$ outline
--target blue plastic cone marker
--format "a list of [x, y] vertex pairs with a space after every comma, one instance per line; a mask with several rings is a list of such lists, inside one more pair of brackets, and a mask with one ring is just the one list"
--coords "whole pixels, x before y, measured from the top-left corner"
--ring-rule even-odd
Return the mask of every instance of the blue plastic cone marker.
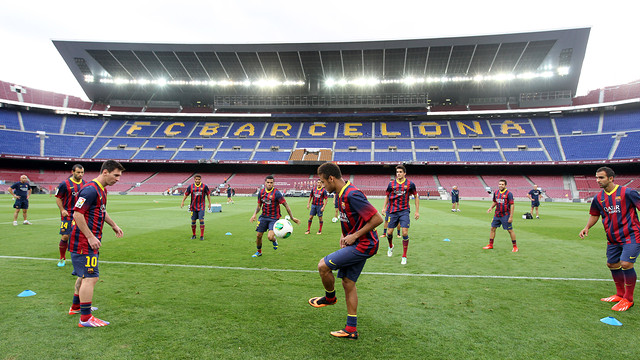
[[607, 317], [600, 319], [600, 321], [606, 324], [616, 326], [622, 326], [622, 323], [615, 318], [610, 316], [608, 317]]
[[26, 290], [17, 295], [19, 297], [26, 297], [36, 295], [36, 293], [30, 290]]
[[446, 241], [447, 242], [452, 241], [450, 239], [446, 238], [442, 241]]
[[228, 232], [224, 235], [232, 235], [232, 233], [230, 232]]

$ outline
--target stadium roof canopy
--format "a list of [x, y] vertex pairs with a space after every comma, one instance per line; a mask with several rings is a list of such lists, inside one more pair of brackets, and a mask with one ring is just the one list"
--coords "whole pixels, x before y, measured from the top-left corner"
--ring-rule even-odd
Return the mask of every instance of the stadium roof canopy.
[[422, 96], [436, 102], [468, 103], [470, 99], [506, 98], [541, 92], [563, 92], [575, 95], [590, 31], [589, 27], [551, 31], [447, 38], [354, 42], [259, 44], [171, 44], [92, 42], [53, 40], [54, 44], [90, 100], [108, 103], [163, 101], [184, 104], [204, 103], [214, 105], [224, 97], [229, 101], [249, 97], [263, 99], [275, 96], [302, 96], [311, 98], [334, 95], [352, 95], [381, 96], [398, 94]]

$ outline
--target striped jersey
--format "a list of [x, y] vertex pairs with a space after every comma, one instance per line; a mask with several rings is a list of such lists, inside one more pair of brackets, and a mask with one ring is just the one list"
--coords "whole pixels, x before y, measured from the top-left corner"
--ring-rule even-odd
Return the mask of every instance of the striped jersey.
[[275, 219], [279, 219], [281, 215], [280, 210], [280, 204], [287, 202], [281, 192], [274, 187], [269, 192], [265, 188], [261, 189], [258, 195], [258, 205], [262, 207], [261, 212], [261, 217], [263, 217]]
[[493, 202], [497, 203], [495, 210], [495, 217], [501, 217], [505, 216], [510, 215], [510, 208], [513, 203], [514, 205], [514, 201], [513, 194], [507, 189], [503, 190], [505, 191], [500, 191], [494, 192], [493, 198]]
[[[94, 179], [83, 187], [80, 191], [73, 210], [82, 214], [91, 232], [97, 239], [101, 241], [103, 227], [106, 215], [107, 191], [101, 184]], [[71, 231], [68, 248], [70, 252], [81, 254], [94, 254], [98, 252], [93, 250], [88, 244], [88, 240], [82, 232], [74, 222]]]
[[[356, 232], [364, 226], [377, 212], [376, 208], [371, 205], [364, 194], [349, 182], [347, 182], [335, 199], [335, 206], [339, 211], [342, 233], [345, 236]], [[356, 240], [353, 245], [357, 251], [369, 255], [373, 255], [377, 253], [379, 242], [377, 232], [373, 229]]]
[[209, 190], [208, 186], [201, 182], [197, 187], [195, 183], [186, 188], [185, 195], [191, 195], [191, 200], [189, 210], [192, 211], [200, 211], [206, 209], [205, 196], [210, 194], [210, 190]]
[[66, 218], [61, 216], [61, 221], [69, 221], [73, 220], [73, 210], [77, 201], [80, 190], [85, 186], [86, 182], [82, 179], [78, 183], [71, 177], [60, 183], [56, 189], [55, 197], [62, 199], [63, 207], [69, 214]]
[[312, 199], [312, 205], [321, 206], [325, 205], [324, 204], [324, 200], [328, 198], [328, 194], [326, 190], [322, 187], [318, 189], [317, 187], [314, 187], [310, 195]]
[[392, 213], [408, 209], [410, 209], [409, 201], [411, 195], [418, 196], [415, 184], [409, 180], [405, 178], [403, 182], [398, 182], [396, 178], [390, 182], [386, 190], [386, 194], [389, 200], [389, 207], [388, 212]]
[[612, 192], [608, 193], [603, 190], [595, 196], [591, 204], [589, 215], [596, 216], [602, 216], [602, 220], [609, 244], [640, 243], [640, 224], [636, 210], [640, 208], [640, 196], [637, 191], [623, 186], [616, 185]]

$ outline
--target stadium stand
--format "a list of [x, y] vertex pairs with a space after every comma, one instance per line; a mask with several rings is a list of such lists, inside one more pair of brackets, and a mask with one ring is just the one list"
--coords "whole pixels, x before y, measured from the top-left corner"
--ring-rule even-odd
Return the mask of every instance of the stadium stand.
[[454, 186], [458, 186], [460, 193], [460, 199], [469, 198], [486, 198], [492, 196], [487, 193], [484, 185], [479, 177], [475, 175], [438, 175], [437, 177], [440, 184], [446, 192], [450, 192]]

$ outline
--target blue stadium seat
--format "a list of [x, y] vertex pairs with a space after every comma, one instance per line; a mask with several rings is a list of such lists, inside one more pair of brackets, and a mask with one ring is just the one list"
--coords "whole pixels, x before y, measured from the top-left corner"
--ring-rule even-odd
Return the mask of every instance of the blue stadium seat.
[[100, 159], [117, 159], [115, 160], [124, 159], [129, 159], [135, 154], [136, 150], [102, 150], [93, 158]]
[[525, 151], [502, 151], [507, 161], [548, 161], [544, 151], [532, 151], [529, 150]]
[[172, 160], [203, 160], [201, 159], [207, 160], [211, 159], [211, 158], [214, 153], [214, 151], [179, 151]]
[[44, 131], [47, 133], [59, 134], [62, 122], [62, 115], [42, 114], [33, 112], [25, 111], [21, 112], [24, 128], [25, 131]]
[[74, 135], [78, 132], [82, 132], [86, 135], [97, 135], [99, 131], [103, 126], [104, 122], [99, 120], [95, 118], [75, 116], [67, 116], [64, 132], [66, 134]]
[[258, 151], [253, 155], [253, 160], [285, 160], [285, 161], [289, 159], [291, 153], [288, 151]]
[[45, 156], [60, 156], [81, 157], [93, 139], [93, 137], [89, 136], [59, 135], [50, 134], [45, 140]]
[[617, 111], [612, 113], [610, 112], [605, 112], [603, 126], [603, 132], [619, 132], [633, 130], [640, 130], [640, 112], [636, 111]]
[[20, 130], [20, 128], [18, 116], [17, 112], [12, 110], [7, 110], [0, 108], [0, 125], [4, 125], [6, 129], [11, 129]]
[[300, 134], [300, 139], [315, 139], [322, 138], [326, 139], [330, 138], [333, 139], [335, 133], [336, 123], [332, 122], [306, 122], [302, 124], [302, 131]]
[[431, 151], [416, 151], [416, 161], [457, 161], [455, 152]]
[[230, 150], [232, 151], [218, 151], [213, 159], [218, 160], [250, 160], [251, 155], [253, 151], [236, 151]]
[[591, 135], [569, 136], [565, 136], [561, 137], [561, 140], [565, 155], [567, 160], [607, 159], [610, 151], [613, 144], [614, 140], [611, 134], [605, 134], [603, 135]]
[[590, 114], [568, 115], [555, 119], [556, 127], [558, 131], [559, 135], [571, 135], [575, 131], [582, 131], [583, 134], [591, 134], [596, 133], [598, 129], [599, 115], [598, 113], [588, 113]]
[[15, 131], [13, 130], [0, 130], [0, 148], [0, 153], [3, 154], [28, 155], [36, 156], [40, 155], [40, 140], [36, 133]]
[[171, 159], [175, 152], [174, 150], [140, 150], [136, 155], [135, 153], [134, 159], [143, 159], [152, 160], [157, 159], [166, 160]]
[[371, 161], [371, 153], [369, 152], [334, 152], [334, 161]]
[[411, 152], [391, 152], [385, 151], [387, 152], [374, 152], [374, 161], [395, 161], [400, 162], [409, 161], [413, 161], [413, 156]]
[[613, 158], [615, 159], [640, 158], [640, 132], [629, 132], [626, 137], [621, 138]]
[[549, 155], [553, 161], [563, 161], [561, 151], [558, 145], [557, 141], [555, 137], [545, 137], [541, 139]]
[[490, 162], [500, 162], [505, 161], [501, 157], [499, 152], [495, 151], [472, 151], [468, 152], [459, 152], [460, 161], [466, 161], [485, 162], [489, 161]]
[[548, 118], [544, 118], [540, 117], [542, 118], [533, 118], [531, 119], [534, 126], [539, 136], [555, 136], [555, 133], [550, 119]]

